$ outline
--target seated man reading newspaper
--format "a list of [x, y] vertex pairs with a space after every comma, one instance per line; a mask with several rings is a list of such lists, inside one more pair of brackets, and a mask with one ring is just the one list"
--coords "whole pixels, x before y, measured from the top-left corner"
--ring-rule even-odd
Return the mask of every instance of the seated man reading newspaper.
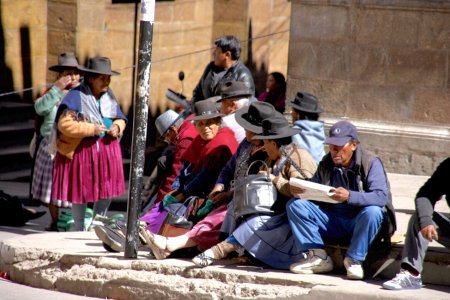
[[395, 230], [395, 220], [388, 180], [384, 168], [380, 159], [360, 145], [356, 127], [348, 121], [339, 121], [331, 127], [328, 137], [325, 142], [329, 147], [329, 153], [322, 159], [316, 172], [311, 181], [335, 188], [327, 191], [330, 195], [325, 197], [334, 201], [312, 201], [322, 199], [307, 199], [302, 196], [304, 189], [291, 185], [291, 193], [301, 197], [292, 199], [287, 203], [287, 214], [298, 247], [304, 251], [303, 258], [290, 266], [290, 270], [295, 273], [324, 273], [333, 270], [333, 262], [324, 249], [324, 240], [336, 240], [350, 242], [343, 262], [349, 279], [363, 279], [364, 275], [362, 264], [365, 260], [370, 246], [389, 217], [391, 226], [389, 235]]

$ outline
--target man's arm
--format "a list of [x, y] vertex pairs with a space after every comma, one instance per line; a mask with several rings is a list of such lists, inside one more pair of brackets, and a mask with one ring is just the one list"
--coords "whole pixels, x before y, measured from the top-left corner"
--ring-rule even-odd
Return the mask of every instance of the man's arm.
[[378, 158], [374, 159], [372, 163], [366, 179], [367, 191], [361, 192], [353, 191], [349, 191], [349, 196], [348, 203], [352, 205], [361, 206], [365, 206], [374, 205], [382, 207], [386, 205], [388, 201], [388, 193], [387, 180], [385, 172], [381, 162]]
[[448, 158], [440, 164], [432, 175], [428, 180], [419, 190], [416, 196], [415, 200], [415, 204], [420, 226], [421, 229], [433, 224], [432, 219], [434, 208], [435, 203], [442, 198], [443, 195], [450, 196], [450, 185], [448, 180], [450, 172], [450, 158]]

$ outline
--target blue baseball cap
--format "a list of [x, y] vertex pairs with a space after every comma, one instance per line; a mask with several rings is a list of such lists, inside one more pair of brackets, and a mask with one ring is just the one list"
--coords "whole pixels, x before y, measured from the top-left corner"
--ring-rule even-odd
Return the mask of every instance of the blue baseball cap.
[[332, 126], [329, 131], [329, 136], [325, 140], [325, 144], [330, 144], [338, 146], [344, 146], [348, 141], [353, 140], [358, 140], [358, 135], [356, 127], [351, 123], [347, 121], [339, 121]]

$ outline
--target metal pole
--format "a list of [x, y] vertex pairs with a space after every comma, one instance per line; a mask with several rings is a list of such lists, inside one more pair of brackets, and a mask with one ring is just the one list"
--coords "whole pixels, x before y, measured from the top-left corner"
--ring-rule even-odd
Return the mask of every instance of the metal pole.
[[127, 215], [127, 231], [125, 247], [125, 258], [137, 258], [137, 249], [139, 234], [138, 218], [141, 204], [140, 199], [143, 182], [143, 173], [144, 167], [148, 114], [148, 108], [150, 89], [150, 77], [151, 63], [152, 41], [155, 5], [155, 0], [141, 0], [141, 7], [140, 30], [139, 43], [138, 66], [138, 81], [137, 92], [138, 96], [134, 109], [134, 124], [133, 128], [130, 179]]

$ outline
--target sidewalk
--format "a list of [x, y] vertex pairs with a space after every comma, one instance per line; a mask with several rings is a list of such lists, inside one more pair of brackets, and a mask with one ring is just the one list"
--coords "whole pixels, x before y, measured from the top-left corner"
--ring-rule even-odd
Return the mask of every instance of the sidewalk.
[[[382, 278], [369, 278], [365, 281], [351, 281], [346, 279], [342, 269], [331, 275], [299, 275], [284, 271], [265, 269], [231, 260], [222, 260], [219, 264], [202, 269], [194, 268], [190, 260], [178, 259], [169, 259], [161, 261], [149, 259], [147, 251], [140, 251], [137, 259], [124, 259], [123, 255], [106, 252], [93, 232], [68, 232], [66, 233], [39, 233], [16, 237], [0, 242], [0, 271], [7, 271], [13, 281], [41, 288], [52, 289], [75, 294], [116, 299], [246, 299], [367, 299], [448, 299], [450, 292], [450, 283], [445, 283], [450, 279], [449, 252], [437, 243], [432, 244], [433, 253], [427, 256], [426, 268], [428, 273], [424, 273], [424, 281], [444, 280], [444, 285], [427, 285], [421, 290], [395, 292], [381, 289]], [[418, 189], [428, 177], [393, 174], [388, 174], [391, 183], [395, 206], [397, 210], [398, 229], [396, 236], [401, 237], [405, 232], [409, 216], [414, 210], [413, 198]], [[442, 200], [438, 207], [438, 211], [449, 212], [448, 208]], [[395, 263], [386, 269], [396, 270]], [[438, 257], [437, 261], [432, 259]]]

